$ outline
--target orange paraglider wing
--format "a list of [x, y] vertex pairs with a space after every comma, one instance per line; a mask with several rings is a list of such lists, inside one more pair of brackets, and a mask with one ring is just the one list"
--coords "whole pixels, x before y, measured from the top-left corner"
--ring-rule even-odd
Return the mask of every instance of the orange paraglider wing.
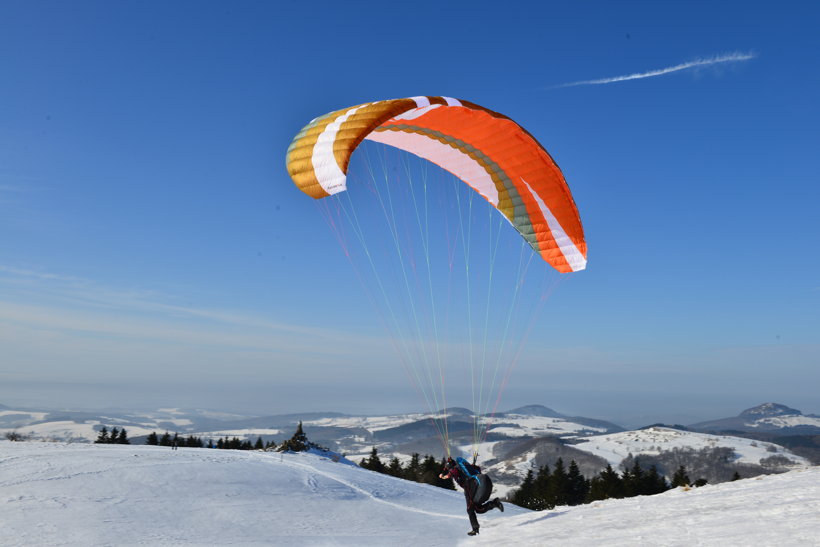
[[542, 145], [510, 118], [472, 103], [446, 97], [414, 97], [368, 103], [332, 112], [314, 120], [300, 131], [290, 145], [287, 155], [288, 172], [298, 187], [312, 197], [319, 199], [345, 190], [347, 169], [351, 154], [363, 140], [376, 141], [407, 151], [432, 162], [452, 173], [474, 189], [498, 209], [542, 258], [561, 273], [585, 269], [587, 250], [579, 214], [563, 174]]

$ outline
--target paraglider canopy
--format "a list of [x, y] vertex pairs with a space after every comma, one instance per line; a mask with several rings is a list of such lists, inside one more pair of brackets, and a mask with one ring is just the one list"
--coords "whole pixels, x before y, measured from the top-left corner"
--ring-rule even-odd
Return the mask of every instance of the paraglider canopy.
[[545, 149], [524, 129], [508, 117], [470, 102], [446, 97], [425, 96], [373, 102], [338, 110], [314, 119], [299, 132], [287, 151], [287, 170], [298, 187], [312, 197], [318, 199], [345, 191], [350, 156], [363, 140], [380, 142], [409, 152], [439, 165], [466, 183], [493, 205], [518, 231], [534, 251], [561, 273], [583, 270], [586, 266], [587, 248], [579, 215], [563, 174]]

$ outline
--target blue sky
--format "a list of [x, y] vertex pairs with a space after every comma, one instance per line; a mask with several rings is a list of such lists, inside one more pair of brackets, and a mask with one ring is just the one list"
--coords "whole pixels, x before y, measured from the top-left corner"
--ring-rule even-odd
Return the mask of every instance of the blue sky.
[[[820, 275], [817, 155], [820, 84], [820, 8], [807, 4], [546, 2], [534, 9], [531, 3], [446, 3], [146, 2], [7, 2], [0, 4], [0, 276], [0, 404], [73, 406], [200, 406], [273, 413], [318, 410], [395, 413], [423, 408], [396, 367], [391, 345], [317, 206], [292, 185], [283, 165], [288, 142], [308, 120], [331, 110], [372, 100], [427, 94], [461, 97], [509, 115], [542, 142], [563, 169], [581, 212], [589, 247], [589, 269], [563, 281], [539, 317], [503, 396], [502, 408], [537, 402], [567, 412], [631, 422], [696, 419], [731, 415], [760, 402], [775, 401], [820, 414]], [[628, 81], [592, 82], [639, 74]]]

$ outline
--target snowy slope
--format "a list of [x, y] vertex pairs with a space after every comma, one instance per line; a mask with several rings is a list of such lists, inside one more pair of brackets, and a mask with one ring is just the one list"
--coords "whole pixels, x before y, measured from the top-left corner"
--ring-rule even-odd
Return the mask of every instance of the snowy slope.
[[438, 544], [451, 545], [469, 529], [461, 494], [426, 485], [411, 483], [313, 455], [180, 448], [176, 451], [163, 447], [42, 443], [13, 443], [0, 440], [0, 545], [157, 545], [178, 544], [203, 545], [373, 545], [430, 544], [430, 530], [435, 529]]
[[[195, 424], [192, 418], [203, 418], [204, 411], [183, 412], [177, 409], [162, 409], [152, 412], [144, 413], [89, 412], [66, 410], [37, 411], [27, 410], [9, 410], [0, 411], [0, 436], [13, 431], [23, 435], [32, 440], [41, 440], [75, 442], [92, 442], [97, 438], [100, 429], [104, 426], [110, 429], [113, 427], [126, 428], [129, 437], [146, 436], [153, 431], [160, 433], [166, 431], [193, 432]], [[213, 418], [205, 417], [210, 422]]]
[[[23, 430], [26, 437], [37, 440], [56, 440], [68, 442], [93, 442], [98, 437], [100, 428], [104, 426], [109, 428], [114, 427], [124, 427], [113, 420], [107, 420], [103, 422], [96, 420], [85, 420], [80, 423], [68, 420], [39, 422], [28, 426]], [[151, 428], [129, 425], [127, 431], [129, 437], [147, 435], [156, 430]]]
[[536, 437], [549, 435], [554, 436], [563, 436], [573, 434], [605, 433], [607, 429], [603, 427], [597, 427], [575, 423], [572, 419], [507, 413], [502, 417], [493, 417], [485, 419], [490, 431], [495, 434], [502, 434], [510, 437], [523, 436]]
[[605, 459], [616, 469], [622, 460], [630, 454], [636, 455], [641, 454], [655, 455], [676, 448], [691, 448], [696, 449], [720, 447], [732, 448], [738, 456], [737, 463], [759, 464], [760, 460], [775, 455], [781, 455], [794, 462], [795, 467], [806, 467], [810, 465], [806, 459], [793, 454], [779, 445], [745, 438], [705, 434], [660, 427], [653, 427], [645, 429], [630, 431], [620, 433], [582, 438], [573, 447], [590, 452]]
[[354, 428], [366, 429], [371, 432], [375, 432], [393, 428], [430, 418], [429, 414], [415, 414], [382, 416], [351, 416], [331, 417], [312, 420], [307, 420], [303, 422], [304, 426]]
[[607, 501], [573, 507], [559, 507], [551, 511], [530, 513], [495, 521], [485, 528], [474, 545], [509, 545], [577, 547], [601, 546], [736, 547], [767, 546], [776, 547], [805, 547], [820, 546], [820, 467], [685, 490], [680, 488], [658, 495]]
[[658, 496], [606, 501], [589, 505], [536, 513], [509, 506], [504, 514], [494, 511], [480, 517], [483, 532], [476, 538], [467, 538], [468, 524], [461, 494], [391, 478], [310, 454], [291, 454], [155, 447], [0, 441], [0, 544], [7, 546], [72, 545], [460, 545], [719, 545], [723, 547], [737, 545], [820, 545], [817, 516], [820, 511], [820, 468], [715, 485], [686, 491], [679, 489]]
[[793, 428], [801, 426], [820, 428], [820, 418], [815, 416], [797, 415], [791, 415], [789, 416], [777, 416], [760, 418], [753, 422], [746, 424], [750, 427], [755, 428]]

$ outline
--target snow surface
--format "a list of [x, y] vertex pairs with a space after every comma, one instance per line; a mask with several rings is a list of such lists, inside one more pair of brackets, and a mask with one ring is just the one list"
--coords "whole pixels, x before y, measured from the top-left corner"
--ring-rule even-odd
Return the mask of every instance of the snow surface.
[[[507, 414], [502, 417], [493, 417], [484, 419], [489, 425], [489, 429], [495, 434], [501, 434], [511, 437], [529, 436], [533, 437], [554, 436], [595, 432], [607, 432], [605, 428], [579, 424], [571, 421], [571, 419], [513, 414]], [[514, 423], [514, 425], [497, 425]]]
[[606, 501], [574, 507], [558, 507], [551, 511], [530, 513], [509, 518], [482, 529], [478, 545], [618, 546], [696, 546], [747, 547], [754, 546], [803, 547], [820, 546], [820, 467], [780, 474], [771, 475], [691, 489], [678, 488], [658, 495]]
[[[511, 437], [533, 436], [531, 437], [575, 435], [585, 433], [606, 432], [605, 428], [589, 426], [576, 423], [567, 418], [548, 417], [517, 414], [506, 414], [500, 417], [484, 417], [480, 420], [495, 434], [501, 434]], [[359, 417], [353, 416], [333, 417], [304, 421], [302, 425], [309, 426], [356, 428], [364, 428], [372, 433], [428, 419], [442, 419], [444, 415], [420, 414], [409, 414], [405, 415]]]
[[745, 424], [748, 426], [757, 428], [763, 426], [775, 427], [782, 428], [804, 426], [811, 426], [820, 428], [820, 418], [812, 416], [798, 415], [790, 415], [786, 416], [775, 416], [757, 419], [753, 422]]
[[[110, 419], [103, 423], [97, 420], [86, 420], [81, 423], [73, 421], [52, 421], [34, 424], [19, 429], [25, 436], [40, 440], [75, 442], [92, 442], [99, 437], [99, 427], [104, 425], [110, 429], [118, 426]], [[156, 428], [148, 428], [132, 425], [125, 428], [129, 437], [151, 434]]]
[[461, 445], [457, 447], [461, 455], [468, 459], [472, 459], [474, 451], [477, 454], [477, 460], [480, 462], [486, 462], [495, 459], [495, 448], [499, 443], [499, 441], [486, 441], [476, 444], [478, 445], [468, 444]]
[[184, 448], [175, 451], [165, 447], [0, 441], [0, 544], [5, 546], [174, 545], [554, 545], [559, 546], [621, 545], [820, 546], [820, 467], [686, 490], [680, 488], [657, 496], [605, 501], [585, 506], [557, 508], [546, 512], [531, 512], [507, 504], [507, 511], [480, 515], [481, 535], [471, 538], [464, 535], [469, 528], [462, 494], [396, 479], [314, 454], [292, 454]]
[[722, 447], [732, 448], [738, 456], [737, 462], [742, 463], [759, 464], [760, 460], [776, 455], [784, 456], [794, 462], [795, 467], [807, 467], [811, 463], [804, 458], [796, 455], [776, 444], [737, 437], [706, 434], [659, 427], [652, 427], [646, 429], [582, 438], [573, 447], [604, 458], [616, 469], [622, 460], [630, 454], [636, 455], [641, 454], [655, 455], [676, 448], [691, 448], [696, 449]]
[[207, 438], [211, 438], [215, 440], [220, 437], [236, 437], [242, 439], [246, 439], [255, 440], [255, 438], [264, 435], [279, 435], [283, 434], [283, 431], [279, 429], [263, 428], [246, 428], [242, 429], [230, 429], [207, 431], [193, 434], [191, 435]]
[[[393, 428], [431, 418], [431, 414], [408, 414], [404, 415], [363, 417], [352, 416], [333, 417], [302, 421], [304, 426], [338, 427], [349, 428], [360, 428], [365, 429], [371, 432], [375, 432]], [[441, 415], [437, 415], [436, 418], [441, 418]]]

